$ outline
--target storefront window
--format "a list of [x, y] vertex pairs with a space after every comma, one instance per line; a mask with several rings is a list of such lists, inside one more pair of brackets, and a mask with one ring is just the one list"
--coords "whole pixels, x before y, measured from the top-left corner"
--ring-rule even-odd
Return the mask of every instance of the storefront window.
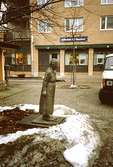
[[65, 65], [67, 65], [78, 64], [79, 61], [78, 56], [79, 55], [75, 56], [74, 56], [70, 53], [66, 53], [65, 56]]
[[16, 64], [27, 64], [27, 61], [26, 56], [22, 53], [16, 53]]
[[11, 58], [12, 59], [11, 64], [15, 64], [15, 55], [16, 54], [12, 53]]
[[80, 53], [79, 56], [79, 65], [87, 65], [88, 64], [87, 61], [87, 54], [85, 53]]
[[79, 65], [80, 64], [81, 65], [85, 65], [85, 59], [80, 59]]
[[52, 54], [52, 59], [57, 59], [57, 53], [53, 53], [55, 54]]
[[97, 54], [97, 65], [100, 64], [104, 64], [104, 54]]
[[31, 65], [31, 55], [29, 53], [27, 56], [27, 64], [30, 65]]
[[57, 59], [55, 60], [59, 61], [59, 54], [57, 53], [54, 53], [50, 54], [49, 60], [51, 61], [53, 59]]
[[65, 65], [69, 65], [70, 63], [70, 54], [68, 52], [65, 56]]

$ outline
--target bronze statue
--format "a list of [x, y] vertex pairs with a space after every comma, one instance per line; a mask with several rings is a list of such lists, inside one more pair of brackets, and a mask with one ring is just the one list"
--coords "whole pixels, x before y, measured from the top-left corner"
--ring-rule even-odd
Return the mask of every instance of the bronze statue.
[[42, 114], [42, 119], [48, 121], [52, 120], [52, 117], [51, 116], [54, 110], [54, 98], [55, 94], [56, 80], [56, 70], [57, 64], [56, 60], [52, 60], [49, 65], [49, 66], [46, 71], [43, 81], [43, 83], [41, 93], [40, 102], [39, 113]]

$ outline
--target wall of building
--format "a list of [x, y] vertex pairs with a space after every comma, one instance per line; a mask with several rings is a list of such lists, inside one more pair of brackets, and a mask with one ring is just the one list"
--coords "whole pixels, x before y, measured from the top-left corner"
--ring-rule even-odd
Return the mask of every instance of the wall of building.
[[[71, 53], [68, 53], [70, 57], [73, 53], [74, 46], [78, 55], [78, 63], [76, 69], [77, 71], [88, 72], [89, 75], [93, 75], [93, 71], [99, 71], [101, 70], [101, 66], [103, 63], [104, 57], [109, 53], [113, 53], [113, 29], [111, 30], [101, 30], [100, 27], [100, 20], [102, 16], [113, 15], [112, 10], [113, 12], [113, 4], [109, 5], [102, 5], [100, 0], [92, 1], [88, 0], [84, 0], [84, 6], [80, 7], [72, 7], [68, 8], [64, 7], [64, 1], [55, 4], [50, 6], [50, 7], [52, 11], [51, 13], [49, 9], [42, 9], [39, 13], [39, 11], [32, 14], [33, 17], [38, 19], [37, 21], [33, 19], [32, 18], [32, 22], [33, 26], [31, 26], [32, 32], [32, 43], [31, 45], [33, 49], [32, 50], [32, 55], [36, 55], [36, 57], [34, 56], [35, 61], [37, 58], [38, 60], [36, 65], [32, 65], [34, 69], [40, 71], [45, 70], [44, 66], [44, 62], [48, 63], [49, 60], [52, 53], [55, 49], [57, 49], [59, 53], [59, 68], [60, 73], [69, 72], [70, 72], [72, 67], [68, 62], [67, 57], [66, 59], [67, 54], [67, 50]], [[84, 20], [83, 31], [81, 32], [74, 33], [70, 32], [65, 32], [64, 20], [67, 18], [75, 18], [78, 17], [83, 17]], [[46, 33], [39, 33], [38, 30], [38, 21], [41, 20], [45, 19], [45, 18], [51, 21], [52, 23], [53, 28], [52, 32]], [[87, 37], [87, 40], [83, 41], [75, 42], [61, 42], [61, 37], [74, 37], [72, 36], [77, 37], [75, 36]], [[80, 59], [82, 53], [82, 55], [85, 54], [87, 59], [86, 60]], [[46, 56], [45, 58], [43, 55], [44, 53]], [[39, 68], [42, 66], [44, 68]], [[84, 62], [84, 64], [81, 63]], [[47, 63], [45, 66], [46, 67]]]
[[[112, 38], [113, 34], [113, 30], [109, 30], [105, 31], [104, 30], [100, 30], [100, 17], [103, 16], [108, 15], [112, 15], [113, 7], [113, 5], [101, 5], [99, 0], [93, 1], [85, 0], [84, 2], [84, 6], [82, 7], [66, 8], [64, 7], [64, 3], [62, 0], [60, 3], [56, 4], [52, 10], [54, 11], [54, 14], [50, 14], [49, 12], [45, 11], [38, 13], [33, 14], [34, 17], [39, 17], [41, 21], [41, 19], [45, 18], [42, 16], [42, 12], [43, 13], [49, 17], [53, 22], [53, 32], [49, 33], [43, 33], [45, 34], [39, 33], [38, 34], [37, 27], [37, 21], [35, 20], [33, 20], [33, 24], [34, 26], [33, 30], [34, 40], [34, 44], [39, 45], [68, 45], [73, 44], [69, 42], [63, 43], [60, 42], [60, 37], [72, 36], [72, 34], [64, 31], [64, 20], [65, 18], [78, 17], [84, 17], [84, 31], [79, 33], [78, 35], [86, 36], [88, 37], [88, 41], [80, 43], [80, 42], [75, 44], [84, 44], [82, 45], [91, 44], [100, 44], [113, 43], [113, 39]], [[60, 28], [59, 26], [60, 24]]]

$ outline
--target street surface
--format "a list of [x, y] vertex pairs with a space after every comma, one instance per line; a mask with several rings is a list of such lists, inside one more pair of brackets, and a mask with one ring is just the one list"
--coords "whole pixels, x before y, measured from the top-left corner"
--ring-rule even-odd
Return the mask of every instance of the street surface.
[[[76, 111], [84, 113], [89, 115], [95, 124], [103, 140], [105, 140], [109, 135], [113, 137], [113, 106], [103, 105], [100, 102], [98, 98], [98, 92], [100, 88], [101, 78], [101, 73], [96, 74], [92, 77], [87, 76], [87, 74], [84, 74], [76, 75], [76, 80], [77, 88], [73, 89], [69, 88], [71, 84], [71, 76], [69, 76], [69, 75], [65, 77], [65, 82], [58, 82], [56, 88], [55, 100], [55, 104], [61, 104], [75, 109]], [[40, 94], [41, 93], [42, 81], [41, 79], [22, 79], [20, 80], [16, 79], [12, 79], [14, 80], [9, 80], [9, 87], [7, 90], [3, 91], [0, 92], [0, 105], [2, 106], [6, 106], [18, 104], [39, 104]]]

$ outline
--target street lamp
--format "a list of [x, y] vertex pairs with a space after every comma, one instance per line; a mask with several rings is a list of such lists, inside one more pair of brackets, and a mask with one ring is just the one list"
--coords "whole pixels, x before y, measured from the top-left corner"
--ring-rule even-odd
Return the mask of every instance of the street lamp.
[[72, 58], [73, 56], [72, 63], [72, 83], [70, 87], [71, 88], [76, 88], [77, 87], [76, 82], [76, 75], [75, 77], [76, 69], [76, 62], [77, 56], [76, 52], [77, 48], [77, 44], [75, 47], [74, 37], [73, 35], [73, 49]]

